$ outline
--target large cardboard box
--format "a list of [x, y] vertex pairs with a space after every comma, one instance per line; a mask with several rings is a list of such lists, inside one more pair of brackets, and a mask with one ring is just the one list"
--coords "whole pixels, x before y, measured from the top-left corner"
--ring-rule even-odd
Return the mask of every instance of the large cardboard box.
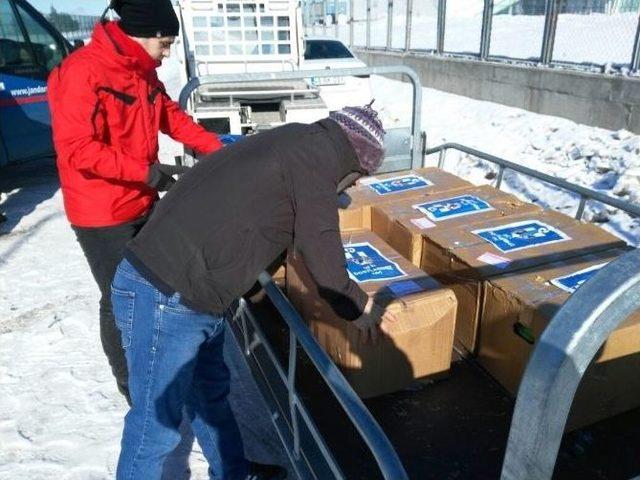
[[421, 268], [454, 290], [458, 301], [456, 340], [471, 353], [476, 353], [483, 281], [489, 278], [586, 254], [624, 246], [624, 242], [595, 225], [581, 222], [557, 212], [545, 210], [541, 213], [518, 215], [465, 225], [458, 228], [441, 230], [423, 235], [423, 246]]
[[474, 186], [468, 182], [450, 173], [435, 167], [424, 168], [384, 174], [363, 178], [354, 187], [348, 188], [341, 197], [340, 222], [340, 229], [344, 232], [371, 229], [371, 206], [397, 200]]
[[[535, 344], [553, 316], [570, 296], [577, 283], [596, 272], [595, 268], [612, 260], [627, 250], [621, 249], [591, 254], [486, 281], [482, 317], [482, 333], [480, 338], [479, 361], [502, 385], [515, 395]], [[640, 312], [636, 312], [611, 334], [594, 361], [587, 370], [576, 394], [567, 426], [568, 430], [574, 429], [640, 406]]]
[[[418, 378], [442, 376], [450, 369], [455, 320], [456, 300], [451, 290], [444, 288], [436, 281], [414, 266], [370, 232], [355, 232], [342, 235], [351, 271], [360, 267], [365, 276], [369, 274], [376, 278], [378, 273], [388, 276], [394, 273], [399, 277], [366, 281], [359, 285], [380, 304], [396, 314], [397, 320], [390, 328], [388, 335], [382, 336], [375, 345], [359, 343], [359, 329], [338, 316], [320, 295], [300, 255], [290, 254], [287, 269], [288, 294], [294, 305], [303, 316], [319, 342], [339, 367], [356, 392], [363, 398], [372, 397], [402, 389]], [[370, 269], [372, 259], [380, 263], [371, 247], [385, 258], [390, 267]], [[354, 267], [354, 258], [360, 263]], [[370, 257], [364, 258], [366, 252]]]
[[520, 200], [514, 196], [487, 185], [478, 187], [458, 189], [452, 191], [429, 193], [414, 197], [373, 206], [371, 213], [371, 229], [393, 248], [415, 265], [420, 267], [422, 254], [422, 235], [431, 233], [437, 229], [456, 228], [470, 223], [518, 214], [539, 213], [543, 210], [538, 206]]

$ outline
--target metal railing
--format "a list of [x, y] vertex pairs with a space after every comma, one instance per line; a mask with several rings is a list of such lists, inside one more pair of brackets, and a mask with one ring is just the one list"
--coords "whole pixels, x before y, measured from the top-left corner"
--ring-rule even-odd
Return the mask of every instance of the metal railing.
[[579, 195], [580, 200], [575, 218], [581, 220], [588, 201], [596, 201], [621, 210], [640, 219], [640, 206], [630, 203], [594, 190], [571, 183], [563, 179], [555, 177], [490, 154], [456, 143], [447, 143], [424, 150], [425, 160], [427, 155], [439, 154], [438, 167], [444, 169], [447, 151], [454, 150], [467, 154], [498, 165], [495, 187], [500, 190], [505, 171], [511, 170], [556, 186]]
[[[418, 168], [422, 163], [422, 153], [421, 149], [422, 141], [421, 123], [422, 109], [422, 87], [418, 74], [412, 69], [405, 66], [384, 66], [378, 67], [314, 70], [286, 72], [244, 73], [211, 75], [191, 78], [181, 91], [179, 98], [179, 103], [182, 110], [186, 110], [193, 93], [201, 86], [213, 84], [244, 82], [262, 82], [276, 80], [294, 80], [298, 79], [343, 76], [359, 76], [401, 74], [407, 76], [412, 83], [413, 87], [412, 107], [413, 107], [411, 128], [410, 132], [411, 138], [411, 145], [410, 152], [412, 168]], [[188, 165], [190, 160], [186, 158]]]
[[640, 250], [636, 249], [613, 261], [602, 269], [574, 293], [559, 310], [541, 336], [531, 356], [518, 392], [501, 476], [502, 480], [543, 480], [552, 478], [557, 456], [565, 426], [575, 393], [586, 369], [608, 337], [628, 316], [640, 308]]
[[[325, 479], [329, 474], [334, 478], [345, 478], [337, 462], [328, 448], [305, 406], [296, 388], [297, 346], [301, 346], [370, 450], [384, 478], [392, 480], [402, 480], [408, 477], [394, 449], [381, 428], [336, 366], [314, 337], [302, 318], [273, 281], [269, 273], [263, 272], [258, 279], [269, 298], [289, 328], [289, 351], [287, 369], [283, 368], [246, 302], [242, 300], [236, 316], [236, 323], [241, 323], [245, 355], [250, 356], [260, 347], [264, 348], [277, 373], [280, 380], [286, 387], [288, 410], [287, 432], [279, 431], [280, 436], [289, 432], [291, 443], [290, 459], [299, 476], [306, 477], [305, 473], [311, 476]], [[302, 446], [301, 423], [302, 422], [315, 443], [327, 467], [323, 476], [318, 476]], [[253, 335], [249, 334], [250, 325]]]
[[[487, 0], [465, 3], [469, 10], [478, 5], [477, 16], [457, 16], [452, 7], [453, 0], [438, 0], [434, 11], [420, 19], [433, 18], [433, 28], [437, 30], [435, 43], [429, 46], [418, 46], [412, 39], [412, 33], [428, 29], [411, 27], [416, 17], [415, 1], [407, 0], [407, 7], [404, 12], [406, 29], [404, 48], [393, 48], [393, 26], [398, 17], [398, 8], [394, 8], [394, 2], [378, 3], [377, 16], [372, 14], [371, 0], [366, 1], [366, 18], [355, 18], [355, 0], [349, 0], [348, 26], [350, 46], [396, 51], [456, 55], [494, 61], [519, 61], [544, 65], [593, 69], [601, 71], [640, 72], [640, 2], [613, 3], [607, 2], [585, 2], [561, 0], [540, 0], [526, 4], [514, 1], [510, 6], [500, 5], [494, 0]], [[522, 41], [515, 51], [516, 43], [508, 41], [497, 42], [503, 30], [492, 28], [498, 18], [502, 22], [516, 15], [530, 19], [530, 25], [539, 28], [539, 37]], [[347, 2], [347, 0], [304, 0], [303, 6], [306, 10], [313, 9], [315, 5], [322, 4], [323, 19], [314, 18], [307, 10], [304, 15], [308, 32], [317, 33], [318, 28], [326, 36], [329, 32], [326, 18], [327, 6]], [[478, 28], [481, 33], [476, 43], [470, 45], [458, 37], [458, 31], [448, 34], [448, 21], [462, 23], [465, 28], [457, 29], [467, 35], [470, 28]], [[585, 32], [574, 26], [576, 19], [593, 13], [594, 27]], [[364, 39], [355, 39], [354, 28], [358, 22], [366, 22], [366, 34]], [[372, 38], [372, 23], [378, 24], [386, 21], [384, 36]], [[620, 18], [615, 26], [611, 26], [612, 4], [625, 16]], [[559, 22], [559, 15], [576, 15], [563, 22]], [[584, 48], [583, 42], [593, 42], [594, 48]], [[445, 45], [445, 39], [454, 45], [448, 49]]]

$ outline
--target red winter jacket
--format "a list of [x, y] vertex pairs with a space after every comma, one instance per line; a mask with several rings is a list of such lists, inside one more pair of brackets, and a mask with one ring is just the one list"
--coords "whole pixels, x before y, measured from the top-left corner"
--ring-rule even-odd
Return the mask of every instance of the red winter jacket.
[[116, 225], [144, 216], [157, 197], [157, 192], [145, 184], [150, 164], [158, 161], [158, 131], [162, 132], [201, 153], [211, 153], [222, 146], [218, 138], [197, 124], [169, 98], [157, 77], [155, 61], [136, 43], [126, 37], [115, 22], [96, 25], [90, 43], [72, 54], [57, 68], [52, 71], [48, 83], [49, 102], [52, 115], [53, 137], [57, 155], [57, 162], [67, 217], [74, 226], [95, 227]]

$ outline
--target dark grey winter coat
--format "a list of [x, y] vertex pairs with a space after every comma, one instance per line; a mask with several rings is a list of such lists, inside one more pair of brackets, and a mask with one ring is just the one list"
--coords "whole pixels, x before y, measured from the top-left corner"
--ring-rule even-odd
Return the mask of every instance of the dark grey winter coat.
[[159, 289], [177, 293], [200, 310], [221, 313], [237, 298], [247, 292], [257, 280], [258, 275], [286, 249], [294, 245], [302, 253], [311, 274], [337, 313], [347, 319], [355, 319], [362, 313], [368, 297], [346, 274], [345, 258], [339, 231], [337, 185], [348, 174], [360, 169], [353, 148], [339, 125], [332, 120], [326, 119], [313, 124], [288, 124], [253, 136], [224, 148], [198, 164], [182, 177], [157, 205], [148, 222], [128, 247], [127, 258], [144, 269]]

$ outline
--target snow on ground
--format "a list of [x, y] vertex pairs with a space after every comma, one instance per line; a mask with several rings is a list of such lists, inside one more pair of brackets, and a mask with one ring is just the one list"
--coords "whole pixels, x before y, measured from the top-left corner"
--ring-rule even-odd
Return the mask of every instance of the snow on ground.
[[[0, 208], [9, 218], [0, 228], [0, 480], [97, 480], [112, 478], [117, 459], [122, 420], [127, 408], [116, 389], [100, 346], [98, 327], [98, 292], [82, 254], [64, 217], [62, 199], [53, 169], [36, 165], [14, 178], [0, 177], [0, 190], [5, 192]], [[430, 146], [449, 140], [473, 146], [541, 170], [639, 203], [640, 138], [627, 132], [612, 132], [524, 111], [424, 88], [423, 128], [427, 129]], [[265, 412], [250, 402], [256, 393], [237, 379], [246, 373], [233, 368], [234, 402], [251, 457], [283, 462], [275, 440], [265, 425]], [[375, 77], [373, 82], [378, 106], [382, 106], [387, 125], [408, 125], [410, 85]], [[506, 188], [543, 205], [558, 205], [568, 212], [570, 200], [555, 190], [510, 175], [505, 178]], [[491, 167], [451, 153], [446, 167], [483, 184]], [[593, 211], [591, 215], [606, 215], [610, 220], [603, 225], [637, 244], [640, 233], [637, 223], [619, 214]], [[176, 79], [178, 65], [174, 60], [163, 67], [161, 75], [174, 99], [180, 86]], [[206, 464], [197, 450], [191, 457], [192, 479], [206, 479]], [[182, 149], [167, 138], [161, 140], [161, 159], [169, 163]]]
[[[127, 406], [117, 390], [99, 341], [98, 314], [99, 293], [85, 260], [65, 217], [55, 169], [46, 161], [23, 167], [0, 178], [0, 209], [9, 219], [0, 225], [0, 480], [104, 480], [114, 478], [122, 426]], [[239, 350], [233, 348], [233, 342], [227, 342], [227, 355], [232, 377], [232, 402], [237, 413], [249, 459], [286, 465], [286, 459], [270, 426], [269, 414], [257, 400], [258, 394], [238, 359]], [[196, 443], [189, 462], [194, 480], [207, 478], [207, 465]], [[162, 160], [169, 163], [182, 150], [166, 136], [162, 141]], [[161, 73], [173, 95], [178, 88], [173, 75], [177, 64], [169, 61]], [[178, 458], [166, 472], [166, 480], [180, 480], [184, 459]]]
[[[538, 114], [519, 109], [423, 88], [422, 129], [426, 131], [428, 146], [433, 147], [446, 142], [454, 142], [478, 149], [534, 169], [636, 204], [640, 204], [640, 137], [624, 130], [615, 132], [576, 123], [570, 120]], [[410, 124], [411, 98], [412, 85], [375, 76], [372, 82], [376, 106], [383, 109], [383, 117], [387, 126], [406, 126]], [[503, 189], [545, 207], [553, 207], [566, 214], [573, 215], [577, 209], [578, 199], [546, 184], [509, 172], [504, 177]], [[631, 218], [626, 214], [591, 201], [587, 206], [585, 219], [600, 223], [602, 227], [636, 245], [640, 244], [640, 220]], [[451, 150], [447, 155], [445, 168], [478, 184], [489, 183], [498, 170], [494, 167]], [[434, 156], [426, 160], [429, 165], [436, 165], [438, 159]]]

